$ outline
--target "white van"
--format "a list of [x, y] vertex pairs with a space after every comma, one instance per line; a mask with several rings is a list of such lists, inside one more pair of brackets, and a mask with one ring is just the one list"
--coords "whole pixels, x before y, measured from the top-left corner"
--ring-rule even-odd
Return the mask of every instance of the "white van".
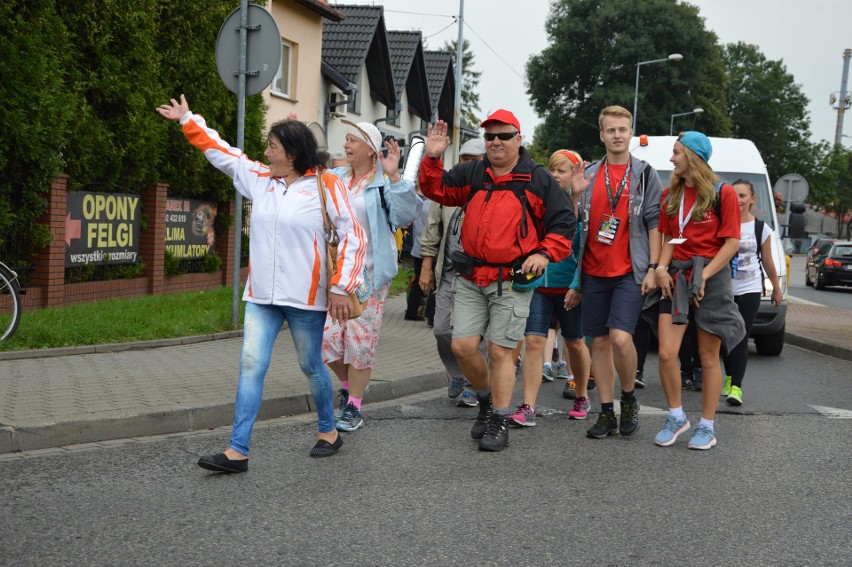
[[[750, 140], [711, 137], [712, 156], [708, 163], [719, 177], [729, 184], [738, 179], [749, 180], [754, 186], [756, 198], [753, 214], [762, 220], [771, 231], [773, 259], [781, 281], [784, 299], [780, 306], [773, 308], [768, 292], [764, 295], [750, 335], [754, 340], [757, 351], [763, 355], [778, 356], [783, 349], [787, 306], [787, 279], [785, 255], [770, 182], [765, 164], [756, 146]], [[659, 173], [663, 186], [667, 187], [672, 170], [671, 157], [676, 136], [649, 136], [644, 135], [634, 137], [631, 142], [631, 154], [650, 163]], [[771, 285], [767, 278], [765, 288], [771, 290]]]

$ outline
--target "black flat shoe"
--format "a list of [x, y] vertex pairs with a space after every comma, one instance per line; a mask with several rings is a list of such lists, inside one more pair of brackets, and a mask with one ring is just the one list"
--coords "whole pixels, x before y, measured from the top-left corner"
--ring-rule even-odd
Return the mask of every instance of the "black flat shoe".
[[316, 458], [327, 457], [336, 453], [343, 445], [342, 437], [339, 433], [335, 443], [330, 443], [325, 440], [319, 440], [310, 452], [310, 456]]
[[198, 466], [204, 469], [213, 471], [231, 473], [242, 473], [247, 471], [248, 467], [248, 459], [236, 460], [231, 460], [223, 453], [203, 456], [198, 460]]

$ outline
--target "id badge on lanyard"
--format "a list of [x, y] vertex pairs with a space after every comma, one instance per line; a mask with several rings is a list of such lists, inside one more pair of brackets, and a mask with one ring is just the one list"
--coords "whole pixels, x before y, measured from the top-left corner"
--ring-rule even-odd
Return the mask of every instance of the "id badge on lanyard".
[[694, 202], [685, 218], [683, 212], [685, 191], [681, 196], [681, 200], [679, 210], [679, 237], [668, 240], [670, 244], [675, 245], [684, 243], [687, 239], [683, 237], [683, 232], [685, 227], [688, 223], [695, 209], [696, 204]]
[[603, 165], [605, 177], [605, 186], [611, 210], [611, 215], [603, 214], [601, 223], [595, 236], [597, 242], [609, 245], [613, 244], [619, 227], [622, 220], [614, 215], [619, 201], [625, 189], [629, 184], [630, 168], [630, 161], [628, 161], [624, 176], [614, 196], [612, 191], [608, 171], [608, 164], [606, 161]]

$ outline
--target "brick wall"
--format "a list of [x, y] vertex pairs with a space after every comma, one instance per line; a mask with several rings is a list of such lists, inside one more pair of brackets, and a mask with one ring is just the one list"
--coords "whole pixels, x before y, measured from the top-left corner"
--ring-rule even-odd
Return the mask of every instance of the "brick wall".
[[[233, 270], [233, 227], [225, 235], [217, 240], [217, 251], [223, 262], [221, 271], [213, 273], [187, 274], [170, 278], [165, 278], [164, 269], [166, 203], [168, 192], [168, 184], [154, 184], [142, 193], [142, 213], [148, 225], [140, 232], [140, 255], [146, 266], [141, 278], [131, 279], [65, 284], [65, 218], [67, 214], [68, 175], [56, 176], [49, 190], [49, 210], [38, 221], [48, 227], [53, 238], [50, 244], [35, 257], [34, 271], [30, 279], [31, 285], [22, 297], [23, 311], [29, 311], [41, 308], [118, 298], [127, 299], [159, 294], [171, 294], [211, 289], [231, 285]], [[230, 214], [234, 209], [234, 201], [220, 208]], [[242, 268], [240, 281], [245, 282], [248, 269]]]

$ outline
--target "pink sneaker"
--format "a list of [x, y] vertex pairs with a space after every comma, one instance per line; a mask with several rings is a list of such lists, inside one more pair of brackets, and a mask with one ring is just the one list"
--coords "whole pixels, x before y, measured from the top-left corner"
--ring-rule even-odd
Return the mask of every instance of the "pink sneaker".
[[536, 425], [534, 411], [528, 404], [522, 404], [518, 409], [516, 413], [509, 416], [507, 420], [516, 426], [531, 427]]
[[573, 408], [568, 413], [569, 419], [582, 420], [586, 419], [591, 406], [588, 398], [584, 397], [576, 397]]

